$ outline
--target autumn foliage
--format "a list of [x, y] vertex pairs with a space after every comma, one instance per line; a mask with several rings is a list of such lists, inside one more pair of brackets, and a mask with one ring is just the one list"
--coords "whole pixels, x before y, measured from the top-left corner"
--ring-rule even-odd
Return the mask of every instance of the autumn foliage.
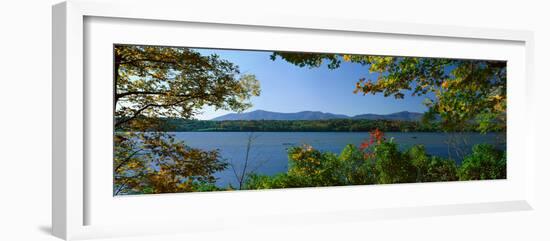
[[219, 109], [238, 111], [250, 107], [249, 97], [259, 95], [259, 83], [253, 75], [241, 74], [237, 66], [214, 55], [205, 56], [188, 48], [127, 45], [115, 45], [114, 50], [115, 87], [114, 92], [114, 154], [113, 170], [114, 176], [113, 195], [149, 193], [166, 193], [216, 190], [214, 173], [225, 169], [227, 165], [217, 150], [207, 151], [188, 147], [183, 141], [177, 140], [170, 134], [162, 131], [160, 117], [192, 118], [200, 108], [206, 105]]
[[384, 133], [378, 130], [373, 130], [368, 139], [359, 147], [352, 145], [347, 145], [339, 155], [329, 152], [322, 152], [308, 145], [293, 147], [288, 150], [289, 166], [289, 172], [271, 176], [251, 174], [244, 189], [261, 189], [303, 187], [383, 184], [426, 182], [457, 181], [495, 179], [506, 179], [506, 165], [504, 152], [486, 144], [474, 146], [472, 154], [468, 155], [462, 165], [457, 165], [455, 160], [428, 155], [423, 145], [417, 145], [402, 151], [397, 144], [390, 139], [384, 138]]
[[[277, 127], [310, 131], [328, 130], [347, 131], [369, 131], [369, 136], [358, 146], [348, 144], [338, 153], [322, 151], [310, 145], [288, 147], [288, 171], [270, 176], [242, 171], [238, 189], [259, 189], [424, 182], [496, 179], [506, 178], [506, 153], [486, 144], [474, 146], [470, 154], [464, 153], [464, 160], [453, 160], [429, 155], [421, 144], [402, 148], [382, 131], [441, 130], [450, 135], [474, 130], [482, 133], [506, 131], [506, 61], [475, 60], [317, 53], [276, 52], [270, 56], [273, 61], [280, 59], [300, 67], [318, 68], [325, 65], [330, 69], [337, 69], [344, 63], [358, 64], [365, 67], [365, 76], [358, 76], [353, 93], [365, 95], [379, 94], [401, 100], [409, 96], [425, 96], [424, 105], [428, 108], [422, 122], [329, 120], [306, 123], [299, 121], [236, 122], [232, 123], [201, 123], [204, 128], [223, 128], [234, 131], [237, 123], [239, 130], [266, 130]], [[217, 54], [204, 55], [199, 51], [189, 48], [131, 45], [114, 45], [114, 83], [113, 122], [114, 128], [113, 195], [230, 190], [234, 187], [217, 187], [215, 174], [228, 168], [228, 164], [218, 150], [203, 150], [189, 146], [164, 130], [177, 119], [192, 125], [199, 125], [192, 119], [206, 106], [218, 110], [243, 111], [251, 107], [250, 98], [260, 95], [260, 85], [254, 74], [242, 74], [237, 65], [221, 58]]]

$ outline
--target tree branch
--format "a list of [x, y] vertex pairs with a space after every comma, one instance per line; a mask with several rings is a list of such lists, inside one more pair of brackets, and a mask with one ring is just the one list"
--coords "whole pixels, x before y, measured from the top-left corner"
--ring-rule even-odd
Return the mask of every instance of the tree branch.
[[181, 64], [176, 61], [171, 61], [158, 59], [144, 58], [142, 59], [135, 59], [124, 61], [120, 61], [116, 63], [121, 64], [132, 64], [138, 62], [151, 62], [160, 63], [171, 64], [179, 66], [182, 66], [182, 64]]
[[117, 173], [119, 169], [133, 157], [141, 151], [144, 149], [139, 149], [137, 150], [132, 153], [127, 157], [120, 163], [119, 164], [114, 170], [114, 173]]
[[200, 93], [202, 94], [190, 95], [182, 95], [179, 97], [187, 97], [185, 98], [172, 103], [162, 104], [158, 104], [150, 103], [134, 111], [134, 112], [131, 117], [126, 118], [116, 122], [115, 124], [115, 128], [119, 127], [123, 124], [128, 122], [136, 118], [144, 111], [149, 108], [154, 107], [171, 107], [176, 106], [196, 98], [204, 99], [212, 94], [208, 94]]

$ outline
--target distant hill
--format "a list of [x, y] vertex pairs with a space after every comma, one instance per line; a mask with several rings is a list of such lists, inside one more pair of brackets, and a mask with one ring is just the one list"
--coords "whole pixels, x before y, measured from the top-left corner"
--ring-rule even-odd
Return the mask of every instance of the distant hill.
[[305, 111], [293, 113], [287, 113], [273, 112], [262, 110], [257, 110], [255, 111], [240, 113], [233, 113], [224, 115], [211, 119], [214, 121], [237, 120], [318, 120], [341, 119], [357, 119], [380, 120], [392, 120], [415, 121], [420, 120], [423, 114], [420, 113], [404, 111], [385, 115], [373, 114], [364, 114], [351, 117], [346, 115], [328, 113], [317, 111]]
[[317, 120], [340, 119], [350, 118], [345, 115], [340, 115], [328, 113], [324, 113], [319, 111], [305, 111], [293, 113], [287, 113], [273, 112], [261, 110], [254, 111], [242, 113], [234, 113], [228, 114], [211, 119], [215, 121], [232, 120]]

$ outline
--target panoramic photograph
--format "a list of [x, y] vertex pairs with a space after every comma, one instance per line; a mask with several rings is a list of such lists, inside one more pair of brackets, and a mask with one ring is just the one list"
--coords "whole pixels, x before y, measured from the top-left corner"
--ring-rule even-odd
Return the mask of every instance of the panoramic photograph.
[[296, 52], [114, 44], [113, 49], [114, 86], [113, 105], [113, 196], [122, 195], [324, 187], [506, 179], [506, 61], [372, 55], [341, 53]]

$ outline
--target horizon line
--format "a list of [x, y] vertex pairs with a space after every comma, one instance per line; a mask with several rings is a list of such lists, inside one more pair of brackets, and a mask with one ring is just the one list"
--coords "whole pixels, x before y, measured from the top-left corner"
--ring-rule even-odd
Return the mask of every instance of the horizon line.
[[259, 111], [275, 113], [282, 114], [295, 114], [305, 112], [318, 112], [324, 114], [340, 115], [345, 116], [350, 118], [362, 115], [389, 115], [393, 114], [406, 112], [407, 113], [423, 114], [426, 112], [418, 112], [405, 110], [393, 112], [385, 113], [384, 114], [380, 113], [371, 113], [373, 112], [352, 115], [335, 113], [331, 112], [327, 112], [316, 110], [307, 110], [292, 112], [283, 112], [271, 111], [262, 109], [259, 109], [255, 110], [239, 112], [233, 112], [225, 114], [220, 115], [209, 119], [203, 119], [206, 120], [214, 120], [214, 119], [228, 115], [235, 114], [245, 114], [254, 112]]

